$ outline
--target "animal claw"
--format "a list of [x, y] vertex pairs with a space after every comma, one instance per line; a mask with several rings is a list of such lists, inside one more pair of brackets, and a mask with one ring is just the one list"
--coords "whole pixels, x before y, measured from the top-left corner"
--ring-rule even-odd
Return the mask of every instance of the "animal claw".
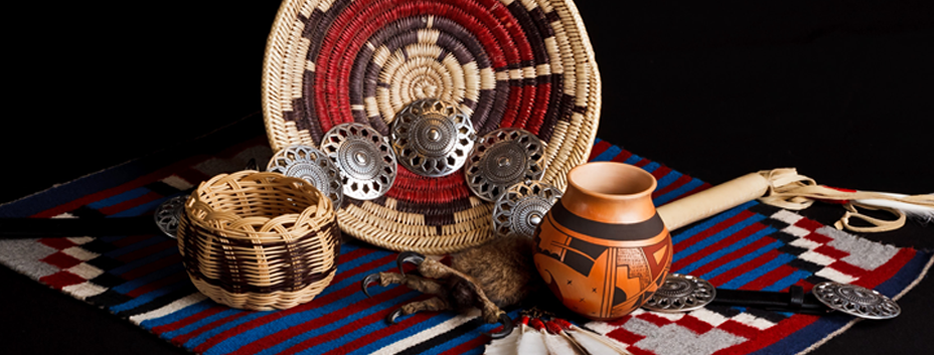
[[499, 323], [502, 324], [503, 328], [501, 331], [497, 332], [483, 333], [493, 339], [499, 339], [503, 338], [507, 336], [512, 332], [514, 328], [514, 324], [511, 318], [506, 313], [502, 313], [499, 317]]
[[367, 288], [369, 284], [380, 281], [381, 277], [380, 277], [379, 273], [374, 273], [366, 276], [361, 282], [362, 291], [366, 294], [367, 297], [372, 297], [369, 293]]
[[416, 252], [406, 251], [399, 254], [397, 258], [397, 264], [401, 275], [406, 276], [403, 267], [403, 263], [411, 263], [417, 266], [418, 265], [425, 261], [425, 256]]
[[387, 315], [386, 321], [391, 324], [395, 324], [397, 323], [396, 318], [402, 315], [404, 313], [403, 312], [402, 308], [399, 308]]

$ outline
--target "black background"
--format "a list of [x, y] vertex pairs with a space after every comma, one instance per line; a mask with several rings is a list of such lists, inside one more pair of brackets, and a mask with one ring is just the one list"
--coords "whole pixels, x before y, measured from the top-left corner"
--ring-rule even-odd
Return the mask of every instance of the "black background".
[[[934, 192], [934, 165], [931, 121], [934, 116], [934, 13], [931, 1], [784, 1], [778, 4], [669, 1], [644, 3], [579, 1], [578, 6], [592, 41], [603, 82], [603, 106], [598, 137], [713, 184], [766, 168], [792, 167], [824, 184], [850, 188], [915, 194]], [[9, 12], [5, 69], [14, 78], [7, 85], [0, 201], [9, 201], [193, 138], [260, 110], [260, 82], [265, 41], [280, 3], [274, 1], [232, 2], [109, 2], [90, 4], [55, 1]], [[47, 288], [5, 268], [0, 268], [1, 337], [5, 353], [180, 353], [185, 352], [115, 316]], [[814, 354], [916, 352], [934, 345], [928, 334], [934, 309], [928, 300], [934, 293], [934, 283], [928, 278], [899, 301], [904, 315], [889, 321], [863, 321], [818, 349]], [[910, 222], [904, 230], [865, 237], [928, 250], [934, 248], [934, 226]], [[803, 213], [828, 225], [840, 216], [841, 210], [819, 205]], [[263, 122], [254, 116], [257, 132], [263, 132]]]

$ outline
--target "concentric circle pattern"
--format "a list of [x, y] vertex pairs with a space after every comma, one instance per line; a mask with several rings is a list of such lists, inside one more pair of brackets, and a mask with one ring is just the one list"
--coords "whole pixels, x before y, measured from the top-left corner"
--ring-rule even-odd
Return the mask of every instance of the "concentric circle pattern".
[[[274, 151], [296, 144], [319, 145], [324, 133], [340, 123], [355, 122], [369, 125], [387, 137], [394, 120], [405, 106], [419, 99], [434, 98], [454, 103], [468, 115], [477, 135], [481, 136], [500, 128], [523, 128], [548, 144], [543, 158], [544, 181], [563, 189], [567, 170], [586, 161], [596, 133], [600, 104], [600, 81], [590, 42], [573, 2], [565, 0], [284, 0], [267, 43], [263, 83], [263, 102], [267, 133]], [[493, 235], [490, 223], [491, 204], [473, 196], [460, 173], [426, 178], [400, 166], [394, 186], [382, 197], [368, 201], [354, 201], [339, 212], [340, 227], [348, 234], [386, 248], [431, 253], [448, 253], [482, 243]]]
[[535, 136], [523, 129], [511, 128], [502, 128], [489, 133], [479, 139], [469, 157], [464, 170], [467, 183], [473, 193], [478, 197], [487, 201], [495, 201], [508, 189], [515, 184], [527, 181], [535, 181], [540, 180], [544, 172], [541, 167], [544, 153], [544, 144]]
[[324, 153], [312, 146], [298, 144], [284, 148], [273, 155], [267, 165], [266, 171], [278, 173], [291, 177], [299, 178], [306, 181], [319, 190], [326, 196], [330, 198], [336, 208], [343, 203], [343, 190], [339, 170]]
[[663, 284], [658, 288], [654, 294], [642, 307], [652, 311], [667, 313], [676, 313], [692, 311], [703, 307], [713, 301], [716, 296], [716, 288], [706, 280], [689, 275], [674, 273], [669, 273]]
[[397, 171], [397, 160], [392, 148], [385, 137], [380, 134], [368, 125], [353, 122], [337, 125], [327, 132], [321, 142], [321, 149], [341, 172], [341, 179], [344, 195], [359, 200], [370, 200], [380, 197], [390, 189], [395, 179]]
[[392, 133], [393, 147], [402, 166], [421, 176], [430, 177], [442, 177], [461, 169], [474, 143], [475, 133], [469, 117], [453, 104], [436, 99], [419, 99], [408, 105], [400, 111], [392, 125]]
[[500, 236], [519, 236], [532, 238], [535, 230], [544, 219], [546, 214], [562, 195], [561, 191], [549, 184], [538, 181], [524, 181], [511, 186], [496, 200], [492, 216], [495, 233]]

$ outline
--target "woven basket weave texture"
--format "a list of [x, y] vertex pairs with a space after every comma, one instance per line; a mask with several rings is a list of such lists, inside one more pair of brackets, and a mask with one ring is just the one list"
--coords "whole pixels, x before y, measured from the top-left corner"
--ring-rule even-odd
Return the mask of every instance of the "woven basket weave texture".
[[329, 284], [335, 274], [340, 245], [340, 232], [331, 200], [305, 181], [275, 173], [260, 173], [253, 171], [243, 171], [231, 174], [221, 174], [201, 184], [188, 199], [179, 227], [178, 243], [186, 269], [192, 281], [201, 292], [219, 303], [236, 308], [255, 310], [287, 309], [311, 300]]
[[[591, 44], [574, 3], [568, 0], [333, 0], [285, 0], [282, 4], [267, 42], [262, 84], [263, 110], [268, 138], [274, 151], [296, 144], [319, 146], [322, 135], [337, 124], [349, 122], [365, 123], [387, 136], [395, 114], [409, 103], [421, 98], [436, 98], [455, 103], [470, 116], [478, 136], [506, 127], [522, 128], [534, 134], [547, 144], [542, 181], [564, 189], [568, 170], [586, 161], [596, 133], [601, 105], [601, 83]], [[472, 196], [461, 171], [443, 177], [425, 178], [400, 167], [394, 186], [383, 197], [368, 201], [347, 201], [337, 214], [342, 231], [375, 245], [394, 250], [409, 250], [432, 254], [450, 253], [480, 244], [492, 237], [491, 204]]]

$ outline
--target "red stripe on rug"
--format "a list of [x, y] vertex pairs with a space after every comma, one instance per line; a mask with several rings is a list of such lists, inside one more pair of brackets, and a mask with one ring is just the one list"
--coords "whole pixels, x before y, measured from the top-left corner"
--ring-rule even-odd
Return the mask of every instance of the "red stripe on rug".
[[55, 289], [60, 290], [65, 287], [86, 282], [87, 280], [81, 277], [70, 272], [64, 271], [60, 271], [53, 274], [45, 276], [40, 278], [39, 281]]
[[122, 279], [131, 280], [141, 277], [170, 266], [182, 263], [183, 260], [180, 254], [173, 254], [153, 262], [148, 263], [144, 266], [131, 270], [120, 275]]
[[727, 263], [747, 255], [774, 242], [774, 239], [767, 237], [762, 237], [747, 245], [735, 251], [720, 257], [692, 271], [692, 274], [699, 275], [703, 275]]
[[71, 241], [66, 238], [43, 238], [36, 240], [42, 244], [54, 248], [58, 250], [62, 250], [78, 245]]
[[650, 173], [658, 180], [663, 178], [667, 175], [673, 170], [667, 166], [661, 165], [653, 171]]
[[917, 251], [910, 248], [901, 248], [889, 261], [874, 270], [869, 272], [858, 280], [856, 280], [853, 284], [872, 289], [895, 276], [903, 267], [915, 257]]
[[158, 326], [152, 328], [152, 332], [155, 334], [160, 334], [177, 330], [187, 326], [218, 313], [229, 309], [228, 307], [216, 305], [171, 323]]
[[[289, 315], [296, 313], [305, 311], [313, 307], [311, 304], [326, 304], [340, 298], [358, 291], [359, 285], [354, 284], [343, 290], [339, 290], [332, 293], [316, 299], [309, 303], [297, 306], [290, 309], [271, 313], [265, 316], [254, 319], [222, 332], [207, 340], [196, 348], [199, 352], [207, 350], [224, 341], [234, 336], [255, 328], [272, 322]], [[395, 255], [388, 255], [383, 257], [349, 270], [338, 273], [330, 284], [336, 284], [351, 276], [374, 269], [378, 267], [394, 261], [396, 257]], [[342, 264], [359, 257], [365, 256], [375, 250], [361, 248], [339, 256], [338, 264]]]
[[483, 335], [474, 338], [459, 345], [455, 347], [449, 349], [439, 354], [442, 355], [447, 355], [462, 354], [474, 349], [481, 348], [485, 346], [490, 340], [489, 336]]
[[657, 190], [653, 192], [652, 197], [657, 199], [657, 197], [668, 193], [676, 189], [681, 187], [689, 182], [693, 180], [693, 178], [687, 175], [683, 175], [668, 185], [661, 189], [657, 189]]
[[805, 218], [801, 218], [801, 219], [797, 221], [794, 225], [798, 227], [803, 228], [809, 231], [814, 231], [823, 227], [823, 225], [815, 221]]
[[[399, 326], [404, 324], [404, 327], [415, 325], [428, 319], [437, 314], [436, 312], [422, 312], [406, 318], [391, 327], [385, 327], [368, 334], [367, 336], [356, 339], [340, 347], [329, 352], [330, 353], [345, 353], [353, 351], [365, 345], [373, 343], [385, 338], [399, 331]], [[390, 310], [382, 312], [378, 312], [374, 315], [380, 314], [382, 318], [375, 320], [380, 322]], [[366, 324], [373, 324], [372, 320]]]
[[588, 161], [591, 161], [604, 152], [612, 146], [612, 144], [606, 141], [601, 141], [594, 144], [591, 151], [589, 158], [588, 156]]
[[137, 178], [115, 187], [95, 192], [35, 214], [30, 217], [39, 218], [49, 218], [64, 213], [72, 211], [82, 206], [138, 188], [159, 180], [175, 172], [193, 164], [200, 160], [195, 158], [189, 158]]
[[[180, 171], [186, 171], [196, 164], [212, 157], [208, 155], [195, 155], [180, 160], [170, 165], [141, 176], [117, 186], [86, 195], [35, 214], [29, 217], [42, 218], [49, 218], [64, 213], [72, 211], [82, 206], [138, 188], [154, 182], [159, 181]], [[257, 137], [235, 145], [221, 151], [213, 157], [218, 158], [231, 157], [249, 147], [256, 146], [261, 143], [265, 143], [265, 136], [259, 136]], [[197, 185], [198, 181], [190, 181]]]
[[698, 334], [703, 334], [709, 331], [714, 328], [713, 325], [688, 315], [686, 315], [674, 323], [691, 330]]
[[125, 263], [128, 263], [154, 254], [170, 248], [178, 248], [178, 243], [176, 240], [165, 238], [159, 236], [156, 238], [166, 239], [162, 241], [154, 244], [116, 257], [115, 259]]
[[636, 316], [636, 318], [647, 321], [660, 327], [673, 323], [672, 321], [666, 318], [661, 317], [652, 313], [643, 313]]
[[[744, 337], [750, 340], [724, 349], [713, 353], [717, 355], [744, 355], [765, 348], [815, 322], [820, 317], [812, 315], [794, 314], [792, 316], [780, 322], [774, 326], [763, 331], [743, 325], [737, 322], [731, 321], [726, 322], [719, 328]], [[733, 325], [739, 324], [742, 328]]]
[[97, 210], [105, 215], [111, 215], [154, 201], [165, 197], [160, 194], [151, 191], [141, 196], [109, 206]]
[[144, 234], [142, 235], [129, 235], [115, 240], [109, 243], [118, 249], [130, 246], [137, 243], [148, 240], [154, 236], [150, 234]]
[[[388, 301], [407, 293], [410, 289], [400, 286], [388, 290], [369, 298], [364, 299], [350, 307], [343, 308], [339, 311], [325, 314], [313, 319], [309, 319], [302, 323], [256, 339], [231, 353], [231, 355], [243, 355], [256, 353], [286, 341], [296, 336], [316, 329], [361, 311]], [[346, 297], [355, 292], [360, 292], [359, 285], [353, 284], [328, 296], [335, 296]], [[208, 349], [199, 346], [194, 350], [199, 353]], [[326, 304], [333, 302], [333, 300], [320, 302]]]
[[610, 160], [614, 162], [618, 162], [622, 163], [629, 159], [629, 158], [634, 154], [626, 150], [620, 150], [622, 151]]
[[136, 297], [158, 289], [168, 285], [183, 281], [188, 279], [188, 274], [183, 271], [176, 273], [172, 274], [166, 277], [149, 283], [141, 286], [126, 293], [127, 296]]
[[718, 287], [750, 271], [755, 269], [776, 258], [776, 257], [782, 253], [776, 250], [772, 250], [737, 267], [727, 271], [709, 280], [713, 285]]
[[[328, 332], [320, 334], [296, 344], [280, 353], [282, 355], [294, 354], [321, 344], [335, 340], [358, 329], [383, 321], [395, 308], [389, 308], [376, 312]], [[337, 347], [327, 353], [348, 353], [365, 344], [373, 343], [385, 338], [392, 334], [422, 322], [438, 314], [438, 312], [420, 312], [409, 317], [402, 318], [399, 322], [363, 336], [350, 343]], [[412, 302], [428, 299], [429, 295], [422, 295], [412, 300]], [[306, 327], [310, 330], [326, 324], [322, 323]], [[403, 287], [397, 287], [402, 289], [398, 296], [408, 291]]]
[[647, 337], [646, 336], [633, 333], [627, 330], [622, 327], [616, 329], [607, 333], [606, 335], [612, 338], [625, 344], [631, 345]]
[[836, 261], [827, 266], [828, 267], [847, 275], [851, 276], [858, 279], [863, 277], [869, 273], [870, 271], [861, 268], [841, 260], [836, 260]]
[[[688, 248], [701, 241], [705, 240], [711, 236], [724, 230], [754, 215], [754, 213], [747, 210], [714, 225], [700, 232], [689, 238], [677, 243], [675, 246], [676, 250], [683, 250]], [[707, 255], [711, 252], [709, 247], [690, 255], [683, 259], [679, 260], [672, 265], [671, 270], [677, 270], [698, 260], [703, 256]]]
[[824, 244], [814, 249], [814, 251], [819, 253], [830, 257], [837, 260], [841, 259], [850, 255], [849, 252], [839, 250], [826, 244]]
[[647, 165], [653, 161], [650, 160], [645, 158], [641, 158], [641, 159], [633, 164], [633, 165], [641, 168]]
[[761, 290], [772, 285], [776, 282], [794, 273], [798, 269], [786, 265], [782, 265], [770, 271], [746, 284], [740, 287], [741, 290]]
[[190, 340], [204, 333], [229, 322], [233, 321], [248, 313], [246, 312], [237, 312], [228, 316], [220, 318], [214, 321], [204, 325], [190, 332], [182, 334], [170, 340], [171, 342], [183, 348], [184, 344]]
[[[717, 242], [680, 260], [672, 266], [676, 271], [680, 269], [708, 256], [713, 253], [728, 247], [746, 238], [755, 233], [765, 229], [765, 226], [757, 223], [754, 223], [727, 237]], [[706, 264], [721, 264], [728, 261], [721, 257], [713, 262]], [[769, 243], [775, 240], [771, 238], [764, 237], [759, 240], [765, 239], [769, 239]], [[692, 271], [694, 275], [703, 275], [700, 272]]]

